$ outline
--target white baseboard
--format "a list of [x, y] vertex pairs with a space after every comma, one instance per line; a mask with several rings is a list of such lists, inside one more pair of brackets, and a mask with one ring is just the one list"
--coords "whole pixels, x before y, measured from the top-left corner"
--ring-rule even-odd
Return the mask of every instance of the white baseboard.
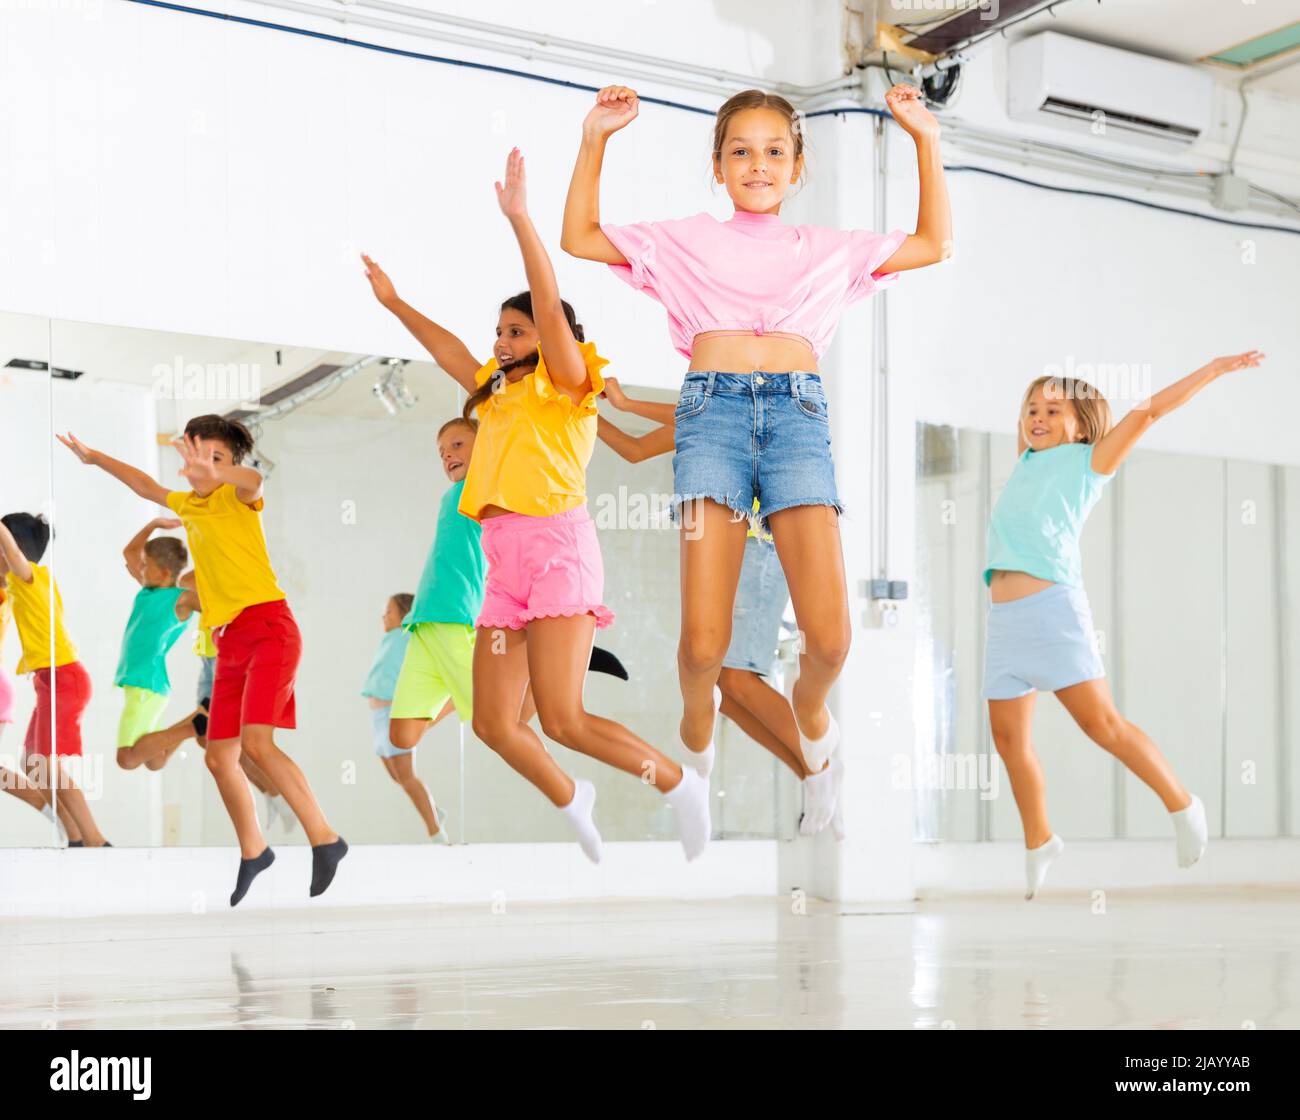
[[[356, 846], [350, 850], [332, 887], [318, 900], [309, 899], [310, 851], [302, 845], [277, 847], [275, 864], [258, 879], [238, 910], [286, 909], [316, 904], [332, 908], [410, 904], [503, 905], [511, 903], [624, 898], [691, 899], [776, 895], [777, 891], [777, 844], [773, 841], [729, 841], [712, 844], [700, 859], [688, 865], [678, 843], [624, 842], [605, 844], [601, 865], [591, 865], [573, 843], [512, 844]], [[7, 918], [199, 913], [226, 908], [239, 863], [236, 848], [0, 849], [0, 915]]]
[[[789, 891], [790, 861], [802, 846], [759, 840], [715, 842], [696, 863], [686, 864], [677, 843], [625, 842], [606, 844], [601, 865], [591, 866], [574, 845], [557, 843], [438, 846], [359, 846], [352, 849], [328, 893], [318, 900], [309, 899], [310, 853], [303, 845], [277, 847], [277, 863], [259, 879], [239, 910], [281, 910], [317, 905], [333, 908], [414, 904], [503, 906], [517, 902], [591, 901], [638, 898], [683, 900], [778, 896]], [[239, 858], [234, 848], [160, 848], [125, 849], [0, 849], [0, 918], [206, 913], [227, 908]], [[1053, 867], [1047, 889], [1089, 890], [1177, 886], [1300, 886], [1300, 838], [1213, 841], [1199, 865], [1186, 871], [1176, 868], [1171, 841], [1073, 841]], [[990, 843], [918, 843], [914, 853], [917, 899], [980, 891], [1022, 892], [1023, 848], [1016, 842]], [[844, 899], [840, 905], [907, 903], [910, 899]]]
[[[1045, 889], [1091, 890], [1175, 886], [1300, 886], [1300, 838], [1211, 840], [1203, 858], [1190, 869], [1177, 868], [1173, 840], [1092, 840], [1070, 841], [1051, 869]], [[1023, 845], [1015, 841], [984, 843], [917, 843], [915, 854], [916, 893], [919, 898], [975, 891], [1024, 891]]]

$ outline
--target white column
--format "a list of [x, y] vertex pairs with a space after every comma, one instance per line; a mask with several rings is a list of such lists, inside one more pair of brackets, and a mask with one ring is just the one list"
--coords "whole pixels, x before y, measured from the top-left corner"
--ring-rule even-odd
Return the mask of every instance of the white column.
[[[853, 627], [852, 649], [830, 702], [841, 729], [845, 765], [844, 810], [846, 839], [836, 843], [829, 829], [813, 840], [796, 840], [782, 856], [782, 889], [796, 887], [849, 906], [907, 901], [914, 897], [912, 791], [897, 776], [909, 773], [913, 749], [913, 689], [914, 629], [910, 603], [901, 604], [895, 627], [880, 627], [872, 603], [860, 593], [863, 582], [877, 576], [912, 581], [914, 521], [914, 413], [908, 371], [889, 368], [887, 381], [888, 449], [886, 508], [888, 559], [884, 573], [872, 569], [873, 464], [879, 460], [872, 439], [872, 303], [879, 293], [846, 312], [833, 345], [820, 364], [830, 406], [837, 484], [845, 508], [841, 529]], [[874, 117], [855, 115], [810, 120], [811, 181], [789, 213], [787, 220], [848, 228], [874, 228]], [[894, 135], [890, 152], [890, 176], [910, 174], [911, 142]], [[889, 211], [885, 229], [914, 229], [914, 202], [906, 213]], [[896, 284], [889, 300], [909, 299], [905, 274]]]

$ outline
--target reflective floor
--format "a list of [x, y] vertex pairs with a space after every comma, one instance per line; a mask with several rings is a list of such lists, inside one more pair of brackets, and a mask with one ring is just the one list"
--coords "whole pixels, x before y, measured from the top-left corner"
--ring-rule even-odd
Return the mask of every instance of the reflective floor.
[[0, 934], [0, 1028], [308, 1027], [321, 1029], [827, 1027], [944, 1028], [1294, 1028], [1300, 1024], [1300, 891], [1240, 889], [1178, 890], [1049, 894], [1030, 904], [1009, 896], [983, 895], [922, 902], [898, 912], [842, 915], [822, 903], [799, 915], [789, 901], [756, 900], [508, 906], [504, 909], [426, 908], [7, 922]]

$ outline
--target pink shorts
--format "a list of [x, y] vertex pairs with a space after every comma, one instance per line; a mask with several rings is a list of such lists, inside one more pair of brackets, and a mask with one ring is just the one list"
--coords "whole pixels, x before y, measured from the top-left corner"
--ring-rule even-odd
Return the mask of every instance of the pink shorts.
[[545, 517], [509, 513], [483, 519], [481, 541], [488, 564], [484, 603], [476, 624], [483, 628], [523, 629], [530, 621], [540, 618], [594, 614], [598, 629], [610, 626], [615, 616], [601, 601], [603, 593], [603, 563], [596, 531], [585, 505], [562, 513]]
[[16, 703], [16, 687], [14, 678], [4, 666], [0, 664], [0, 724], [14, 722]]

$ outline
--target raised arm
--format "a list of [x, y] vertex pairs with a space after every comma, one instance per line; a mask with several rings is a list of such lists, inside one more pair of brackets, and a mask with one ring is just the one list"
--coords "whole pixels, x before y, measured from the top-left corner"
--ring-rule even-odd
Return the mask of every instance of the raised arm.
[[99, 451], [86, 447], [70, 432], [65, 436], [56, 436], [62, 444], [70, 449], [84, 463], [98, 467], [125, 485], [139, 496], [159, 505], [166, 505], [168, 490], [144, 471], [117, 460]]
[[598, 415], [597, 437], [628, 462], [639, 462], [673, 450], [675, 446], [675, 430], [672, 424], [663, 425], [639, 437], [632, 436]]
[[361, 254], [366, 270], [366, 276], [378, 301], [398, 319], [434, 359], [436, 363], [471, 395], [476, 389], [475, 374], [482, 365], [472, 354], [462, 340], [412, 307], [398, 296], [390, 279], [380, 266], [369, 256]]
[[538, 329], [547, 369], [556, 387], [585, 391], [591, 385], [585, 362], [564, 312], [552, 264], [527, 211], [525, 191], [525, 169], [523, 155], [515, 147], [508, 156], [504, 186], [499, 182], [495, 184], [498, 201], [516, 236], [523, 258], [535, 324]]
[[196, 591], [187, 588], [178, 596], [174, 606], [175, 615], [179, 621], [187, 621], [191, 615], [201, 610], [201, 604]]
[[1154, 422], [1186, 403], [1210, 383], [1226, 373], [1258, 366], [1265, 357], [1261, 352], [1252, 350], [1241, 354], [1217, 358], [1131, 409], [1120, 422], [1098, 441], [1093, 450], [1091, 460], [1093, 470], [1102, 474], [1110, 474], [1123, 462], [1141, 437]]
[[145, 546], [154, 530], [180, 528], [182, 523], [178, 519], [170, 518], [156, 518], [135, 534], [123, 550], [123, 556], [128, 573], [139, 583], [143, 583], [143, 570], [145, 559]]
[[246, 505], [254, 505], [262, 496], [263, 477], [256, 469], [216, 460], [214, 456], [217, 445], [215, 440], [204, 440], [187, 434], [173, 442], [184, 461], [179, 473], [195, 487], [206, 486], [216, 487], [227, 483], [235, 488], [236, 497]]
[[654, 402], [639, 400], [629, 397], [624, 393], [617, 378], [611, 376], [605, 378], [604, 396], [616, 408], [670, 427], [674, 426], [675, 414], [675, 405], [668, 403]]
[[881, 273], [897, 272], [928, 266], [950, 257], [953, 251], [951, 210], [942, 165], [939, 123], [924, 105], [921, 91], [913, 86], [898, 83], [886, 93], [886, 103], [897, 122], [914, 140], [917, 150], [919, 189], [917, 228], [879, 269]]
[[598, 91], [595, 104], [583, 121], [582, 140], [566, 200], [560, 245], [563, 251], [578, 258], [613, 264], [627, 264], [626, 259], [600, 229], [599, 186], [605, 146], [611, 135], [631, 122], [638, 114], [639, 102], [635, 91], [625, 86], [607, 86]]
[[0, 522], [0, 552], [4, 557], [10, 571], [24, 583], [31, 583], [33, 578], [32, 568], [30, 563], [21, 551], [7, 526]]

